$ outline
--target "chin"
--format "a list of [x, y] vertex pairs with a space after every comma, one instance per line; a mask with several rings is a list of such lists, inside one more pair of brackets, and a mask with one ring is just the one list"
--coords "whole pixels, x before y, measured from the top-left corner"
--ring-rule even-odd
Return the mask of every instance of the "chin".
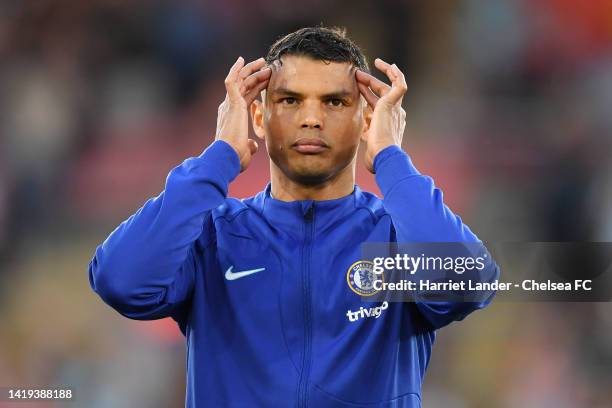
[[286, 156], [281, 160], [277, 161], [273, 159], [273, 161], [281, 170], [287, 178], [297, 183], [308, 186], [316, 186], [324, 183], [338, 175], [340, 170], [346, 166], [340, 166], [334, 162], [332, 158], [319, 155], [299, 155], [297, 156]]
[[333, 171], [330, 169], [321, 168], [320, 166], [291, 166], [285, 173], [286, 176], [296, 182], [305, 185], [315, 185], [322, 184], [334, 176]]

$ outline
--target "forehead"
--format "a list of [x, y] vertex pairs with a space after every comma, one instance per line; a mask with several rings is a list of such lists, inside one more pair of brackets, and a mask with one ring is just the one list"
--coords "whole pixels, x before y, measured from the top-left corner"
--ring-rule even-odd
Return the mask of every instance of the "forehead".
[[285, 88], [295, 92], [306, 94], [315, 94], [333, 91], [337, 91], [341, 89], [348, 90], [357, 90], [355, 75], [356, 68], [350, 63], [346, 62], [331, 62], [316, 60], [302, 56], [282, 56], [282, 65], [277, 61], [273, 64], [272, 73], [268, 87], [268, 91], [273, 91], [278, 88]]

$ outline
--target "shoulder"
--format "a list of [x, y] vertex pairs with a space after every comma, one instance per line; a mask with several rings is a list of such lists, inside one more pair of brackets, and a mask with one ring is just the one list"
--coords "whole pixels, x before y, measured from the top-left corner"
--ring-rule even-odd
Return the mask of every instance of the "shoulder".
[[264, 196], [264, 192], [261, 192], [251, 197], [241, 199], [232, 197], [227, 197], [221, 205], [212, 210], [212, 216], [214, 222], [220, 219], [231, 222], [239, 216], [249, 216], [249, 217], [261, 215], [263, 207]]
[[383, 204], [383, 200], [375, 194], [367, 191], [360, 191], [356, 196], [355, 202], [355, 206], [356, 210], [360, 209], [369, 212], [372, 218], [375, 223], [379, 221], [383, 216], [387, 215], [386, 211]]
[[212, 210], [212, 217], [213, 221], [217, 221], [219, 219], [223, 219], [230, 222], [234, 220], [238, 216], [242, 213], [246, 211], [252, 211], [252, 209], [247, 203], [249, 199], [240, 199], [229, 197], [224, 200], [224, 202], [220, 205]]
[[241, 224], [232, 222], [242, 214], [253, 211], [250, 207], [245, 204], [244, 200], [228, 197], [218, 206], [214, 208], [209, 212], [208, 211], [204, 221], [203, 230], [198, 240], [201, 247], [206, 247], [216, 242], [218, 238], [218, 228], [220, 224], [230, 224], [234, 226]]

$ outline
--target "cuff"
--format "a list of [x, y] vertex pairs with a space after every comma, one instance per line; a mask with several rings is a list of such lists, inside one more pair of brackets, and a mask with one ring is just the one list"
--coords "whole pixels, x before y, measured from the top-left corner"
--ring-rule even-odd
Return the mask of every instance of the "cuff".
[[196, 158], [194, 158], [194, 166], [198, 167], [201, 165], [205, 165], [211, 168], [215, 168], [219, 174], [223, 177], [225, 182], [228, 184], [236, 178], [240, 172], [240, 162], [239, 157], [234, 148], [226, 142], [221, 140], [216, 140], [211, 144]]
[[416, 169], [407, 153], [403, 151], [401, 147], [396, 145], [392, 145], [385, 148], [378, 153], [374, 159], [373, 165], [375, 173], [376, 181], [384, 197], [398, 182], [410, 176], [421, 175], [421, 173]]

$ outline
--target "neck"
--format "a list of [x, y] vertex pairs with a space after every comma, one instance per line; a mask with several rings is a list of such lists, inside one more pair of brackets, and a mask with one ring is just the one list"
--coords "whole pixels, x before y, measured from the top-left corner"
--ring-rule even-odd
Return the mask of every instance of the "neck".
[[350, 164], [340, 171], [340, 173], [322, 183], [315, 185], [304, 185], [290, 179], [270, 160], [271, 187], [271, 193], [274, 199], [285, 201], [308, 200], [331, 200], [341, 198], [349, 195], [354, 191], [355, 177], [354, 159]]

